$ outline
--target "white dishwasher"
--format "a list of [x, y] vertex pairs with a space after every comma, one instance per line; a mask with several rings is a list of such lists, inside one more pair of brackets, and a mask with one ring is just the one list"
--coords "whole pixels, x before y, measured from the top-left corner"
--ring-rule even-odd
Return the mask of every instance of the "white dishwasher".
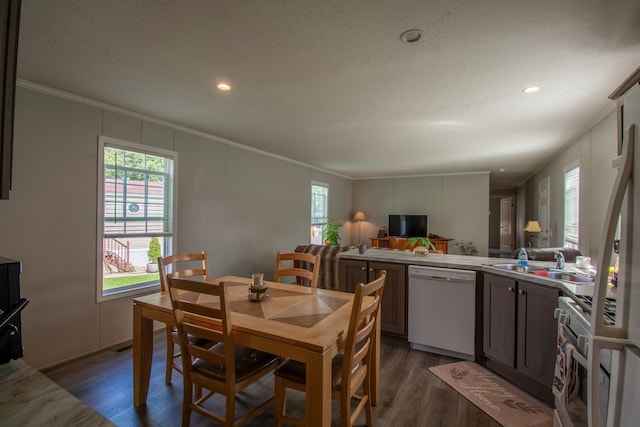
[[475, 271], [409, 265], [408, 270], [409, 281], [408, 298], [408, 339], [412, 347], [416, 349], [463, 359], [475, 360], [475, 304], [476, 294]]

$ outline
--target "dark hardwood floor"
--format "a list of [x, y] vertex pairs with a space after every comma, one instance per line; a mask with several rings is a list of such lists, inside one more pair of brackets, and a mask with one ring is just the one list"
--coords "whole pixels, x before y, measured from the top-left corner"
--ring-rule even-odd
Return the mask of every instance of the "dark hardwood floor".
[[[181, 374], [175, 373], [172, 385], [166, 385], [164, 381], [164, 332], [157, 332], [155, 336], [154, 353], [149, 393], [146, 406], [138, 408], [133, 407], [132, 374], [132, 352], [130, 348], [105, 351], [44, 371], [47, 376], [118, 426], [159, 426], [168, 427], [179, 426], [181, 422], [182, 382]], [[496, 427], [497, 423], [429, 371], [428, 367], [454, 362], [454, 359], [411, 349], [406, 342], [384, 336], [381, 345], [381, 400], [373, 409], [374, 422], [376, 426], [410, 427], [425, 426], [461, 426]], [[251, 400], [273, 393], [273, 379], [268, 376], [239, 394], [236, 406], [240, 414]], [[287, 396], [287, 406], [290, 413], [302, 415], [304, 410], [304, 395], [291, 391]], [[253, 427], [271, 426], [273, 413], [271, 407], [246, 425]], [[209, 426], [215, 424], [210, 420], [197, 414], [192, 414], [191, 426]], [[339, 426], [339, 405], [334, 400], [332, 408], [332, 425]], [[215, 396], [212, 403], [216, 409], [221, 409], [225, 399]], [[364, 414], [359, 418], [359, 425], [365, 425]]]

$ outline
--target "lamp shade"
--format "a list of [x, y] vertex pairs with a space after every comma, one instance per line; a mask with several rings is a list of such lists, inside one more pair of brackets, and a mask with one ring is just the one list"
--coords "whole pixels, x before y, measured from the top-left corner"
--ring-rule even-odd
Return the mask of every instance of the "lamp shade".
[[367, 219], [362, 211], [358, 211], [354, 214], [353, 219], [355, 221], [363, 221]]
[[542, 230], [538, 222], [539, 221], [532, 220], [534, 221], [528, 221], [526, 225], [523, 230], [526, 232], [535, 233], [543, 232], [542, 231]]

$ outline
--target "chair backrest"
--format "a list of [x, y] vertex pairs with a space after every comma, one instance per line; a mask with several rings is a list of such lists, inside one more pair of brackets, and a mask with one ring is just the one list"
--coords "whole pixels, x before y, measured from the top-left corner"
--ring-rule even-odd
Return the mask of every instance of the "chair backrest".
[[[206, 280], [208, 277], [208, 256], [206, 251], [199, 253], [189, 253], [179, 254], [163, 257], [157, 259], [160, 276], [161, 289], [166, 292], [167, 288], [167, 278], [201, 277]], [[171, 272], [166, 271], [171, 267]], [[197, 264], [198, 268], [194, 268]]]
[[378, 278], [366, 284], [360, 283], [356, 285], [354, 300], [350, 318], [349, 327], [344, 348], [344, 357], [342, 365], [341, 380], [342, 387], [348, 392], [351, 386], [353, 375], [365, 375], [370, 366], [371, 352], [376, 325], [380, 310], [380, 305], [386, 277], [386, 270], [382, 270]]
[[[278, 252], [276, 262], [274, 278], [274, 282], [279, 282], [281, 277], [292, 276], [304, 280], [296, 282], [316, 289], [320, 270], [320, 256], [306, 253], [295, 252], [289, 253], [282, 253]], [[283, 262], [288, 264], [283, 266]]]
[[[225, 365], [226, 381], [229, 385], [235, 383], [235, 367], [234, 348], [231, 336], [232, 326], [230, 316], [229, 304], [226, 298], [226, 287], [225, 283], [204, 282], [186, 278], [168, 277], [167, 283], [175, 319], [182, 356], [183, 369], [185, 377], [191, 374], [191, 363], [198, 358], [216, 365]], [[196, 343], [204, 340], [224, 343], [224, 353], [212, 352]]]

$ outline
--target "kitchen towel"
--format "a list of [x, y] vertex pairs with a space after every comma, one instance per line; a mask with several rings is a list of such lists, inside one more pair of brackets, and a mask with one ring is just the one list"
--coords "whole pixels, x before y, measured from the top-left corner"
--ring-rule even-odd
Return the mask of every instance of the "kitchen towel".
[[577, 376], [578, 365], [574, 359], [573, 354], [576, 349], [569, 338], [568, 333], [565, 329], [564, 325], [559, 325], [559, 329], [557, 345], [557, 354], [554, 375], [552, 390], [555, 396], [566, 405], [577, 395], [579, 387], [579, 382]]

